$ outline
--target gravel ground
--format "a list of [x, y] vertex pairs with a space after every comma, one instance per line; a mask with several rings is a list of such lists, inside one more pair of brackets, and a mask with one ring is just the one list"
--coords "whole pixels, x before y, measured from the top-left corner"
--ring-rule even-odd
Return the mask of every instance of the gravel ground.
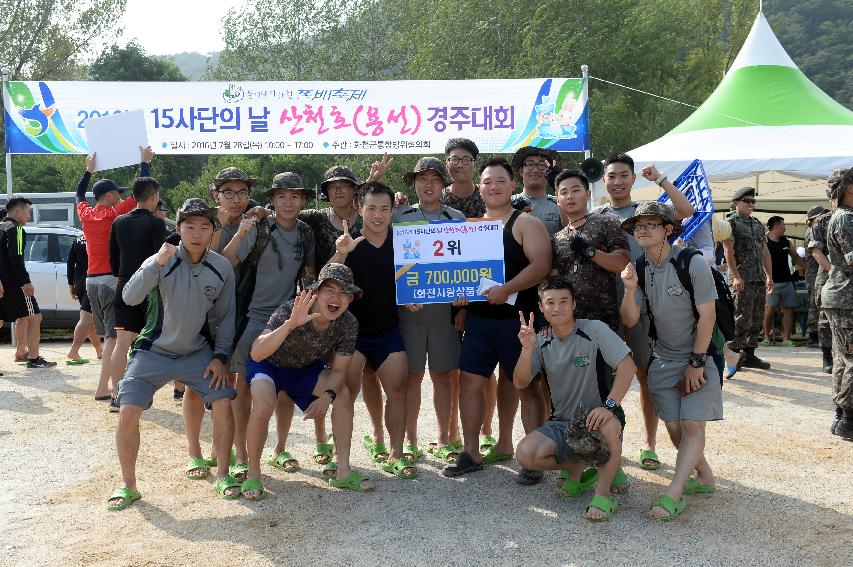
[[[830, 376], [820, 373], [818, 350], [764, 348], [758, 353], [773, 363], [773, 371], [744, 372], [724, 386], [726, 421], [709, 425], [707, 455], [717, 475], [719, 492], [710, 496], [690, 496], [687, 511], [673, 524], [648, 521], [643, 514], [671, 477], [675, 455], [661, 426], [658, 451], [665, 465], [656, 473], [640, 470], [637, 460], [641, 439], [637, 390], [633, 388], [625, 402], [628, 419], [623, 464], [632, 481], [630, 493], [618, 497], [619, 509], [609, 524], [591, 524], [580, 518], [590, 495], [573, 501], [555, 496], [555, 472], [537, 487], [518, 487], [513, 480], [518, 463], [487, 467], [487, 471], [452, 481], [440, 476], [440, 464], [429, 455], [420, 463], [420, 477], [414, 481], [399, 480], [379, 471], [356, 441], [352, 464], [380, 482], [375, 494], [357, 494], [328, 488], [311, 459], [313, 428], [295, 419], [289, 448], [303, 463], [302, 471], [289, 475], [265, 466], [263, 479], [271, 494], [260, 504], [215, 498], [211, 481], [189, 481], [183, 474], [186, 455], [180, 409], [171, 398], [171, 389], [163, 388], [143, 417], [138, 476], [143, 499], [124, 512], [108, 513], [105, 499], [121, 481], [113, 441], [115, 414], [108, 414], [105, 403], [92, 400], [100, 365], [60, 366], [54, 371], [31, 371], [12, 363], [12, 349], [4, 345], [0, 355], [0, 459], [6, 464], [0, 488], [0, 565], [287, 565], [308, 561], [325, 564], [370, 565], [389, 562], [398, 565], [646, 565], [853, 565], [853, 445], [830, 435]], [[426, 380], [421, 418], [422, 444], [435, 436], [430, 386]], [[46, 359], [62, 361], [69, 343], [55, 340], [42, 345]], [[357, 440], [369, 431], [368, 414], [359, 400], [354, 435]], [[202, 445], [210, 446], [209, 420], [205, 420]], [[518, 422], [515, 441], [523, 435]]]

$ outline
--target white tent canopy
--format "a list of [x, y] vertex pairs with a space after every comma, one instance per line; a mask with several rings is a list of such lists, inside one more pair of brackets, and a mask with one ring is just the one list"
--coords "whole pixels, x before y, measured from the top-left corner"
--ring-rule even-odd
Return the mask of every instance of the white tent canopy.
[[779, 42], [763, 15], [759, 13], [737, 58], [718, 87], [700, 107], [680, 125], [659, 139], [628, 152], [638, 164], [654, 163], [673, 178], [697, 158], [701, 159], [710, 180], [715, 181], [754, 177], [760, 173], [774, 171], [805, 179], [826, 178], [834, 168], [853, 166], [853, 112], [833, 100], [809, 80], [796, 66]]

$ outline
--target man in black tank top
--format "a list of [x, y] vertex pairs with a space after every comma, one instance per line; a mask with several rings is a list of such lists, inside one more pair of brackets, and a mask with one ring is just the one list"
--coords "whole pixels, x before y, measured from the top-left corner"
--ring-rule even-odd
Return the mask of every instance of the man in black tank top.
[[[459, 456], [456, 463], [445, 468], [444, 476], [457, 476], [483, 469], [483, 465], [511, 459], [513, 454], [512, 428], [520, 397], [525, 432], [530, 433], [545, 422], [545, 404], [540, 385], [536, 382], [518, 392], [510, 381], [521, 349], [518, 334], [520, 328], [519, 311], [528, 315], [537, 309], [536, 285], [549, 273], [552, 263], [550, 238], [542, 222], [531, 215], [514, 210], [511, 205], [511, 196], [516, 186], [511, 167], [503, 158], [489, 161], [482, 166], [479, 189], [486, 205], [486, 217], [504, 221], [503, 239], [506, 283], [485, 291], [488, 301], [469, 304], [460, 360], [460, 409], [464, 440], [464, 450]], [[483, 456], [479, 450], [479, 434], [484, 418], [484, 390], [487, 379], [499, 364], [500, 368], [498, 391], [499, 438], [497, 443]], [[534, 484], [541, 479], [541, 472], [521, 470], [518, 481], [522, 484]], [[513, 306], [506, 302], [513, 293], [519, 294]]]

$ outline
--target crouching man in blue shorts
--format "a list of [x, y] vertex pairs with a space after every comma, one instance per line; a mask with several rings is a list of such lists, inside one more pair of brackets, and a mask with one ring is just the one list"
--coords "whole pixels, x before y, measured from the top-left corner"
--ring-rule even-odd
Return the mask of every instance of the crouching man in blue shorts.
[[[230, 401], [236, 397], [236, 391], [228, 385], [227, 363], [234, 332], [234, 273], [229, 261], [221, 255], [208, 250], [214, 231], [218, 226], [217, 209], [208, 207], [202, 199], [188, 199], [177, 213], [177, 231], [181, 239], [179, 247], [165, 242], [158, 253], [148, 258], [123, 287], [122, 296], [127, 305], [137, 305], [148, 299], [146, 324], [133, 344], [127, 368], [118, 388], [119, 422], [115, 438], [124, 484], [108, 499], [109, 510], [122, 510], [142, 497], [137, 490], [135, 468], [140, 443], [139, 422], [142, 411], [151, 406], [154, 393], [172, 380], [178, 380], [198, 393], [212, 412], [213, 426], [213, 444], [217, 455], [228, 455], [233, 439], [233, 419]], [[219, 459], [215, 489], [225, 499], [239, 498], [240, 484], [228, 474], [228, 459]], [[211, 342], [210, 324], [216, 328], [216, 341]]]
[[260, 500], [266, 495], [260, 479], [260, 460], [268, 432], [269, 421], [276, 406], [278, 394], [282, 392], [304, 412], [303, 419], [324, 418], [332, 404], [332, 425], [338, 463], [329, 463], [324, 470], [331, 486], [361, 492], [374, 489], [374, 484], [361, 474], [350, 470], [349, 460], [353, 421], [353, 408], [350, 393], [346, 385], [346, 373], [354, 352], [359, 326], [353, 314], [347, 311], [351, 302], [362, 295], [362, 290], [353, 284], [353, 274], [350, 268], [338, 263], [329, 263], [323, 267], [316, 282], [293, 300], [284, 303], [273, 313], [265, 328], [252, 345], [247, 365], [247, 381], [251, 392], [252, 406], [247, 429], [249, 467], [247, 478], [242, 487], [242, 495], [248, 500]]
[[[636, 368], [627, 345], [608, 325], [599, 320], [574, 319], [575, 306], [574, 290], [570, 282], [558, 275], [543, 280], [538, 289], [540, 309], [553, 330], [548, 337], [537, 336], [533, 326], [533, 316], [527, 322], [521, 312], [521, 329], [518, 335], [522, 348], [513, 376], [513, 385], [521, 390], [538, 378], [545, 379], [552, 399], [553, 414], [545, 424], [523, 438], [516, 449], [516, 457], [522, 467], [529, 470], [566, 470], [570, 476], [562, 485], [559, 495], [577, 498], [595, 483], [595, 494], [586, 509], [585, 517], [592, 521], [608, 521], [617, 507], [610, 487], [620, 465], [624, 416], [620, 404], [630, 386]], [[585, 425], [589, 431], [600, 431], [610, 450], [610, 458], [603, 466], [584, 470], [583, 462], [567, 443], [565, 437], [571, 418], [581, 405], [589, 410]], [[614, 379], [611, 367], [616, 369]]]

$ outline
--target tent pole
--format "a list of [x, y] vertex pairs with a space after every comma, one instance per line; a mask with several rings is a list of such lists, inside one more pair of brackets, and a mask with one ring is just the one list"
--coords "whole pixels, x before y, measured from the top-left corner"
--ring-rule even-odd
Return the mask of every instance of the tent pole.
[[[586, 102], [588, 108], [589, 106], [589, 91], [588, 87], [589, 81], [589, 70], [588, 66], [584, 64], [581, 68], [583, 79], [583, 90], [582, 97]], [[587, 147], [584, 151], [584, 159], [587, 159], [591, 157], [591, 149]], [[589, 139], [589, 130], [586, 135]]]
[[756, 196], [759, 195], [759, 179], [760, 175], [758, 172], [755, 176], [755, 188]]
[[[7, 200], [12, 196], [12, 171], [11, 156], [9, 144], [8, 124], [4, 124], [5, 167]], [[0, 70], [0, 78], [3, 78], [0, 82], [0, 88], [2, 88], [3, 106], [5, 112], [9, 112], [10, 102], [8, 95], [8, 72], [5, 68]]]

